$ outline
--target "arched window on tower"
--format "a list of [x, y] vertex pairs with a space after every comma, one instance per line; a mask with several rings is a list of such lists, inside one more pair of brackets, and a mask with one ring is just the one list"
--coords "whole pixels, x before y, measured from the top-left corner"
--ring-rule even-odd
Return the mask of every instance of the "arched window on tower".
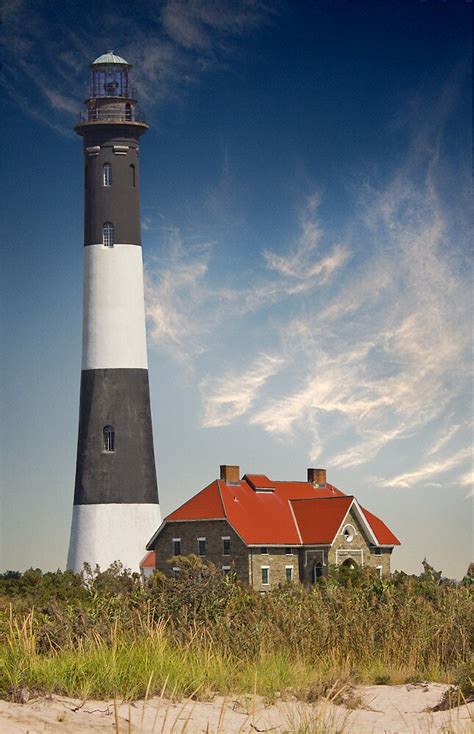
[[135, 167], [132, 163], [132, 165], [130, 165], [130, 173], [131, 183], [132, 187], [136, 187], [136, 180]]
[[114, 247], [114, 224], [108, 222], [103, 225], [103, 245], [106, 247]]
[[107, 162], [108, 163], [104, 163], [103, 168], [103, 185], [109, 188], [112, 184], [112, 168], [111, 164]]
[[115, 434], [113, 426], [107, 425], [103, 429], [103, 448], [104, 452], [114, 452], [115, 448]]

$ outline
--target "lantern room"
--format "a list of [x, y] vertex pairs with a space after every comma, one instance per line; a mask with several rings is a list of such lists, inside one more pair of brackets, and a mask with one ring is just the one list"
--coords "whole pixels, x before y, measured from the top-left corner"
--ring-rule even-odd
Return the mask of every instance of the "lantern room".
[[98, 57], [90, 66], [91, 70], [89, 97], [94, 98], [112, 97], [131, 98], [135, 95], [129, 85], [129, 71], [132, 67], [126, 60], [119, 56], [115, 55], [113, 51], [110, 51]]
[[117, 55], [111, 50], [94, 60], [90, 66], [90, 81], [88, 97], [85, 102], [86, 110], [80, 113], [76, 130], [80, 135], [85, 125], [114, 123], [139, 125], [146, 128], [144, 117], [136, 102], [136, 92], [130, 83], [130, 75], [131, 65], [123, 58]]

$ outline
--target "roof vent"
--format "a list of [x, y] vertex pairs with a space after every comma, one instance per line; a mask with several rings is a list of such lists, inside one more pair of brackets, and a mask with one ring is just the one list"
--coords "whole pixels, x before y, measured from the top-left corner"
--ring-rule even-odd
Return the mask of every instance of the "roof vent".
[[326, 487], [326, 469], [318, 468], [307, 468], [307, 481], [312, 484], [316, 487]]
[[240, 478], [239, 480], [240, 470], [239, 466], [233, 465], [220, 465], [220, 479], [227, 484], [240, 484]]

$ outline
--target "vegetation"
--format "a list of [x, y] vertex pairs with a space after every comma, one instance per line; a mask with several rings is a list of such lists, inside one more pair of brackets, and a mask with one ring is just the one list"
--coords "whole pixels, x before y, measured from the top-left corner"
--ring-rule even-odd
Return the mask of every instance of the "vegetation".
[[181, 575], [176, 580], [156, 574], [143, 585], [138, 575], [127, 574], [118, 564], [103, 573], [44, 573], [38, 570], [0, 575], [0, 696], [21, 700], [30, 692], [55, 693], [77, 697], [136, 699], [166, 690], [168, 696], [209, 697], [213, 692], [230, 693], [294, 696], [310, 702], [336, 686], [358, 682], [393, 683], [439, 680], [455, 683], [460, 676], [469, 681], [468, 669], [474, 620], [470, 579], [461, 584], [443, 581], [429, 569], [416, 578], [398, 572], [388, 581], [369, 571], [339, 573], [335, 570], [310, 588], [290, 583], [261, 595], [192, 557], [180, 558]]

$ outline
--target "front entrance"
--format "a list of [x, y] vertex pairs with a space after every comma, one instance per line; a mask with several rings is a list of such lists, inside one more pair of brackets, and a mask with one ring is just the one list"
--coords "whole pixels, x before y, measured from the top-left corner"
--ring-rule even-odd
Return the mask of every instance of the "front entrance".
[[355, 570], [358, 566], [358, 565], [355, 560], [351, 558], [347, 558], [341, 565], [346, 568], [350, 570]]

